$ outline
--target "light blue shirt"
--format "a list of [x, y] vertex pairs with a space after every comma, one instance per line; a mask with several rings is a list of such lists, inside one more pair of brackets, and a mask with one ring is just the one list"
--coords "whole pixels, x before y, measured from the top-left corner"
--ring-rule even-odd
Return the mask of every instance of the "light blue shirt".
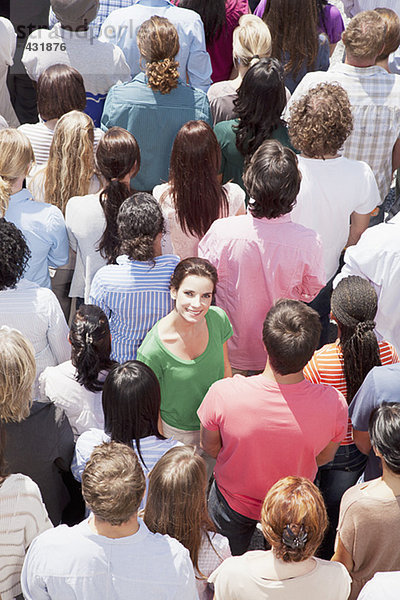
[[104, 266], [96, 274], [93, 280], [90, 293], [89, 302], [98, 306], [103, 310], [109, 319], [112, 342], [112, 358], [120, 363], [135, 359], [137, 350], [147, 333], [159, 319], [163, 317], [173, 309], [173, 303], [169, 288], [170, 278], [179, 260], [179, 256], [171, 255], [156, 256], [154, 261], [145, 261], [129, 260], [127, 256], [123, 255], [117, 258], [117, 264]]
[[132, 2], [132, 6], [113, 11], [104, 22], [98, 39], [111, 42], [119, 46], [122, 50], [131, 69], [132, 78], [141, 71], [140, 64], [140, 56], [136, 41], [137, 31], [142, 23], [154, 15], [167, 18], [177, 29], [180, 43], [180, 49], [176, 58], [180, 66], [180, 74], [183, 80], [186, 81], [186, 75], [191, 86], [202, 90], [206, 92], [211, 84], [212, 67], [209, 55], [206, 50], [204, 28], [201, 18], [197, 13], [191, 10], [175, 6], [168, 0], [137, 0]]
[[105, 131], [114, 126], [122, 127], [132, 133], [139, 144], [141, 157], [141, 165], [140, 170], [133, 182], [133, 187], [138, 191], [151, 191], [155, 186], [168, 181], [169, 163], [174, 140], [182, 125], [191, 120], [202, 120], [212, 125], [210, 106], [207, 96], [203, 91], [193, 88], [179, 80], [177, 87], [165, 95], [148, 87], [144, 73], [140, 73], [132, 81], [112, 87], [107, 96], [101, 122], [101, 128]]
[[10, 196], [8, 208], [4, 216], [6, 220], [14, 223], [23, 233], [31, 253], [31, 257], [24, 273], [24, 278], [34, 282], [41, 286], [51, 288], [48, 267], [56, 268], [66, 264], [69, 258], [69, 245], [66, 227], [62, 212], [55, 206], [33, 200], [31, 193], [25, 188], [19, 192]]

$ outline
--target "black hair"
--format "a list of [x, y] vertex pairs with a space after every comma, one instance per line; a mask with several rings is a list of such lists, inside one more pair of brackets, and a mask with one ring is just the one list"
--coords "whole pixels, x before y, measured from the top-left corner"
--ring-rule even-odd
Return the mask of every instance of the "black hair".
[[111, 339], [108, 319], [104, 312], [96, 305], [86, 305], [84, 304], [79, 307], [72, 322], [69, 337], [71, 345], [71, 361], [76, 370], [76, 379], [83, 387], [92, 392], [100, 391], [103, 387], [103, 382], [98, 379], [99, 373], [104, 370], [108, 370], [116, 363], [110, 359], [111, 347]]
[[324, 26], [325, 28], [326, 26], [324, 10], [325, 6], [328, 4], [328, 0], [316, 0], [317, 13], [318, 17], [321, 21]]
[[338, 323], [340, 346], [343, 358], [343, 368], [346, 381], [347, 393], [347, 401], [349, 405], [366, 376], [373, 367], [381, 365], [379, 346], [374, 331], [376, 314], [378, 305], [377, 295], [372, 285], [366, 280], [358, 276], [351, 276], [341, 280], [333, 291], [331, 299], [331, 311]]
[[226, 23], [226, 0], [180, 0], [179, 7], [190, 9], [198, 13], [200, 16], [204, 26], [206, 45], [211, 43], [220, 36], [223, 27]]
[[239, 120], [238, 124], [234, 128], [236, 135], [236, 147], [245, 158], [252, 155], [256, 151], [263, 141], [270, 138], [273, 132], [282, 122], [281, 115], [286, 103], [286, 94], [283, 75], [283, 67], [277, 59], [269, 58], [262, 58], [247, 71], [237, 92], [237, 96], [234, 101], [235, 112]]
[[137, 452], [143, 464], [145, 464], [140, 449], [140, 439], [153, 435], [160, 439], [166, 439], [158, 430], [158, 423], [161, 400], [161, 394], [158, 379], [150, 367], [140, 361], [134, 360], [112, 367], [105, 381], [102, 394], [102, 400], [105, 422], [105, 431], [113, 441], [121, 442], [133, 447], [132, 441], [135, 441]]
[[400, 403], [388, 403], [384, 402], [381, 406], [377, 407], [372, 411], [369, 422], [369, 434], [372, 446], [379, 451], [388, 469], [397, 475], [400, 475]]
[[127, 255], [130, 260], [147, 261], [154, 260], [154, 243], [156, 236], [164, 231], [164, 219], [159, 204], [151, 194], [144, 192], [138, 192], [124, 201], [119, 210], [117, 220], [121, 252]]
[[0, 222], [0, 291], [10, 288], [14, 288], [18, 282], [22, 277], [32, 253], [29, 249], [24, 236], [20, 230], [12, 223], [1, 217]]

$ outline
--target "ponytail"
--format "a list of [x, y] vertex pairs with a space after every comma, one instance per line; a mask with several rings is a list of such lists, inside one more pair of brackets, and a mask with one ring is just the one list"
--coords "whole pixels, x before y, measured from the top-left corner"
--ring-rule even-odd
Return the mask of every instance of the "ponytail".
[[179, 63], [172, 58], [165, 58], [159, 61], [149, 62], [146, 65], [146, 74], [148, 79], [148, 83], [152, 90], [158, 91], [162, 94], [167, 94], [171, 92], [171, 90], [177, 88], [178, 84], [179, 74], [178, 69]]
[[106, 226], [98, 244], [98, 250], [103, 258], [106, 259], [108, 264], [116, 264], [116, 259], [120, 253], [120, 246], [117, 223], [117, 216], [121, 205], [130, 195], [130, 191], [125, 184], [118, 180], [111, 180], [101, 193], [100, 198], [100, 203], [102, 207], [106, 221]]
[[5, 214], [8, 208], [10, 194], [11, 196], [12, 185], [10, 181], [2, 176], [0, 176], [0, 217], [4, 217]]

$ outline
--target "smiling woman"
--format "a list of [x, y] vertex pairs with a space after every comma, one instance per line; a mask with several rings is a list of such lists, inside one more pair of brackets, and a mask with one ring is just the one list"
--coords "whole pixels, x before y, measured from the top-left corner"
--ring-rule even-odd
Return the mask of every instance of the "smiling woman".
[[138, 358], [152, 368], [159, 380], [161, 389], [161, 415], [163, 422], [164, 435], [199, 446], [199, 422], [196, 412], [211, 384], [220, 379], [231, 376], [231, 368], [228, 360], [226, 342], [232, 334], [232, 328], [228, 318], [223, 310], [211, 305], [217, 281], [217, 271], [207, 260], [199, 258], [188, 258], [178, 264], [171, 279], [171, 295], [175, 303], [174, 309], [157, 323], [148, 334], [138, 351]]

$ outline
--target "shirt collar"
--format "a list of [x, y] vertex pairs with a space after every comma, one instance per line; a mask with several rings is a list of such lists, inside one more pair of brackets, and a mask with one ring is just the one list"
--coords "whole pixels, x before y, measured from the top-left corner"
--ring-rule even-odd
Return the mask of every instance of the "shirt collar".
[[[265, 217], [260, 218], [254, 217], [252, 216], [250, 211], [249, 210], [247, 214], [256, 221], [263, 222], [268, 222], [281, 223], [290, 222], [292, 221], [291, 214], [292, 213], [287, 213], [278, 217], [270, 219], [269, 219]], [[253, 201], [250, 197], [249, 205]]]
[[368, 67], [358, 67], [344, 63], [338, 63], [328, 70], [329, 72], [333, 72], [337, 71], [350, 74], [356, 74], [367, 77], [375, 75], [378, 73], [382, 74], [383, 73], [387, 73], [383, 67], [375, 65]]
[[13, 203], [21, 202], [28, 199], [32, 199], [32, 195], [28, 189], [24, 188], [21, 188], [23, 189], [16, 193], [11, 195], [9, 201]]
[[174, 6], [174, 4], [168, 0], [136, 0], [131, 4], [133, 5], [138, 4], [148, 6], [163, 6], [167, 4], [168, 5]]

